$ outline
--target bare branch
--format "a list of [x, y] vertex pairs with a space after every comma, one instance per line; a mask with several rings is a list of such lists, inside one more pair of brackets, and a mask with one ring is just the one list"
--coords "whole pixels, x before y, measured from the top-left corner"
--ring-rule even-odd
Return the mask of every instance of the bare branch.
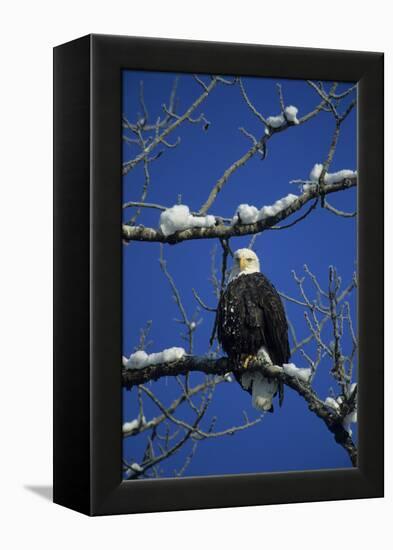
[[[163, 252], [163, 246], [161, 243], [160, 248], [160, 258], [159, 260], [160, 266], [171, 287], [174, 299], [177, 305], [181, 315], [181, 320], [178, 321], [186, 326], [186, 333], [181, 336], [188, 341], [188, 353], [192, 353], [193, 350], [194, 332], [196, 328], [199, 323], [192, 318], [190, 319], [187, 314], [181, 298], [180, 293], [177, 287], [173, 278], [169, 272], [167, 268], [167, 264], [164, 259]], [[197, 310], [196, 314], [199, 312]], [[188, 383], [186, 380], [186, 384]]]
[[352, 218], [357, 216], [357, 211], [351, 212], [346, 212], [338, 209], [334, 207], [325, 199], [324, 204], [324, 208], [328, 210], [334, 214], [338, 216], [349, 218]]
[[256, 145], [258, 141], [253, 134], [252, 134], [246, 130], [242, 127], [240, 127], [239, 130], [240, 132], [253, 142], [254, 145]]
[[280, 83], [276, 83], [277, 90], [279, 98], [279, 100], [281, 111], [284, 115], [285, 117], [285, 105], [283, 96], [282, 87]]
[[200, 86], [206, 91], [208, 91], [208, 88], [206, 84], [195, 74], [194, 73], [193, 77]]
[[[172, 116], [167, 116], [161, 120], [159, 119], [153, 124], [147, 124], [147, 119], [143, 125], [143, 132], [156, 131], [157, 134], [160, 128], [161, 129], [167, 126], [172, 120]], [[176, 96], [178, 81], [178, 77], [175, 77], [169, 98], [169, 111], [175, 113], [175, 108]], [[127, 129], [134, 133], [135, 133], [137, 128], [137, 124], [131, 124], [123, 114], [123, 122], [122, 124], [123, 128]], [[131, 141], [127, 136], [123, 136], [124, 141]], [[134, 142], [139, 144], [139, 139]]]
[[344, 98], [351, 93], [357, 89], [357, 84], [355, 84], [343, 92], [339, 94], [331, 94], [331, 97], [334, 99], [339, 100]]
[[197, 426], [191, 425], [187, 422], [173, 416], [154, 394], [154, 393], [145, 386], [141, 385], [141, 389], [146, 393], [166, 417], [175, 424], [188, 430], [192, 431], [193, 435], [197, 435], [199, 439], [204, 439], [221, 437], [227, 435], [234, 435], [236, 432], [244, 430], [255, 425], [261, 421], [262, 417], [259, 417], [255, 420], [246, 422], [238, 426], [234, 426], [224, 430], [216, 432], [211, 431], [207, 432], [202, 430]]
[[142, 116], [143, 116], [142, 120], [138, 120], [138, 124], [142, 127], [145, 125], [148, 120], [149, 116], [144, 97], [144, 85], [143, 81], [140, 81], [139, 99], [143, 114]]
[[216, 74], [216, 79], [220, 82], [226, 85], [231, 86], [235, 85], [239, 79], [236, 77], [235, 76], [233, 80], [230, 80], [221, 76], [217, 76]]
[[187, 456], [182, 467], [178, 470], [176, 471], [175, 469], [175, 473], [176, 477], [180, 477], [183, 476], [186, 470], [190, 464], [196, 452], [198, 444], [198, 441], [194, 441], [190, 452]]
[[163, 211], [164, 211], [168, 208], [164, 206], [154, 203], [148, 203], [137, 201], [130, 201], [123, 204], [123, 209], [130, 208], [139, 207], [157, 209]]
[[[192, 430], [188, 430], [182, 438], [174, 445], [170, 448], [163, 450], [161, 455], [154, 457], [147, 461], [144, 461], [140, 466], [140, 470], [136, 471], [129, 475], [128, 479], [134, 479], [144, 475], [147, 470], [153, 467], [175, 453], [178, 450], [189, 440], [192, 434]], [[199, 422], [205, 413], [206, 408], [202, 408], [200, 413], [197, 417], [194, 422], [193, 427], [197, 426]]]
[[322, 87], [309, 80], [307, 82], [317, 93], [325, 102], [328, 106], [335, 118], [337, 123], [340, 124], [344, 121], [356, 104], [356, 99], [353, 100], [341, 116], [338, 112], [334, 101], [343, 98], [355, 88], [351, 87], [348, 92], [348, 90], [342, 94], [338, 94], [332, 93], [326, 94]]
[[218, 310], [215, 308], [213, 308], [206, 305], [199, 296], [194, 288], [192, 288], [192, 291], [195, 298], [200, 306], [207, 311], [211, 312], [215, 312]]
[[[184, 392], [167, 407], [167, 411], [171, 413], [175, 412], [184, 402], [196, 395], [202, 393], [206, 390], [226, 381], [223, 376], [216, 376], [212, 378], [210, 377], [202, 383], [188, 389], [187, 396]], [[142, 423], [138, 426], [136, 426], [131, 429], [123, 431], [123, 437], [135, 436], [148, 430], [156, 428], [165, 421], [166, 417], [165, 415], [160, 415], [153, 418], [146, 422]]]
[[[145, 179], [139, 203], [143, 205], [147, 196], [148, 191], [150, 184], [151, 179], [150, 176], [149, 166], [149, 162], [146, 157], [143, 161], [144, 175]], [[132, 217], [132, 218], [126, 223], [130, 225], [134, 225], [139, 216], [141, 212], [141, 208], [140, 206]]]
[[320, 112], [325, 109], [329, 99], [331, 98], [334, 93], [336, 89], [338, 84], [334, 83], [331, 88], [326, 98], [322, 100], [318, 106], [312, 111], [305, 115], [298, 120], [302, 123], [306, 122], [315, 116]]
[[184, 114], [176, 118], [176, 120], [169, 126], [163, 130], [161, 134], [157, 135], [149, 145], [138, 155], [135, 158], [123, 163], [123, 168], [122, 173], [125, 175], [150, 154], [155, 147], [161, 143], [172, 132], [179, 127], [181, 123], [190, 118], [191, 114], [200, 106], [217, 84], [217, 79], [213, 78], [207, 87], [207, 88], [191, 105], [185, 112]]
[[246, 92], [243, 82], [241, 78], [238, 79], [238, 80], [241, 92], [244, 99], [246, 103], [249, 108], [258, 119], [266, 126], [268, 126], [268, 124], [266, 120], [263, 116], [256, 108], [249, 98]]
[[[311, 80], [307, 80], [307, 82], [317, 93], [324, 101], [328, 106], [330, 110], [338, 121], [339, 117], [339, 116], [335, 106], [331, 98], [331, 96], [327, 95], [323, 89], [322, 86], [319, 86], [312, 81]], [[335, 83], [335, 84], [337, 88], [338, 83]]]

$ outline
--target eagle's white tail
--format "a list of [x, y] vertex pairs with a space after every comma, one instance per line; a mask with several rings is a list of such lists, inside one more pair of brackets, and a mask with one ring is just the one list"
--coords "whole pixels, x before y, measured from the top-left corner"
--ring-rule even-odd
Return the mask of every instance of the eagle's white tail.
[[[274, 380], [269, 380], [260, 372], [244, 373], [241, 378], [241, 383], [244, 389], [247, 390], [251, 389], [252, 393], [252, 405], [257, 409], [263, 411], [267, 411], [271, 410], [273, 398], [278, 389], [278, 383]], [[268, 363], [273, 364], [266, 349], [262, 347], [257, 354], [263, 356]]]
[[242, 375], [241, 384], [245, 390], [252, 389], [252, 403], [255, 408], [265, 412], [271, 410], [273, 398], [278, 389], [278, 385], [276, 381], [272, 380], [269, 380], [259, 372], [247, 373]]

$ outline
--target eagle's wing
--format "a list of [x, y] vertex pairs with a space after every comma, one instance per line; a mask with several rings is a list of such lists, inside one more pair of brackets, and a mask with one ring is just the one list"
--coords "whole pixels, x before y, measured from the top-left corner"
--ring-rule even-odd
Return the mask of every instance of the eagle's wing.
[[248, 275], [249, 279], [249, 287], [253, 290], [244, 296], [246, 313], [245, 320], [247, 326], [252, 330], [258, 330], [274, 364], [281, 365], [289, 361], [290, 354], [288, 338], [288, 326], [284, 308], [280, 297], [277, 291], [270, 281], [262, 273], [256, 273], [252, 275]]
[[[218, 339], [228, 356], [238, 360], [242, 355], [256, 354], [262, 347], [266, 348], [272, 362], [277, 365], [288, 363], [290, 355], [288, 340], [288, 326], [283, 305], [280, 296], [274, 287], [264, 275], [259, 272], [247, 275], [240, 276], [228, 285], [219, 302], [217, 313], [217, 333]], [[262, 375], [253, 373], [246, 376], [235, 372], [236, 378], [243, 388], [252, 393], [256, 405], [262, 391], [265, 401], [262, 408], [266, 411], [269, 404], [272, 411], [271, 401], [275, 391], [273, 387], [269, 392], [270, 398], [266, 398], [260, 383], [254, 384], [254, 379]], [[282, 383], [275, 386], [279, 392], [281, 405], [283, 394]]]
[[[258, 331], [273, 363], [280, 366], [289, 361], [290, 355], [290, 351], [288, 337], [288, 325], [284, 308], [280, 296], [272, 283], [262, 273], [257, 273], [253, 276], [254, 280], [252, 283], [253, 288], [252, 297], [248, 296], [246, 303], [246, 322], [252, 331]], [[279, 404], [282, 405], [284, 394], [284, 388], [281, 382], [277, 384], [279, 396]]]

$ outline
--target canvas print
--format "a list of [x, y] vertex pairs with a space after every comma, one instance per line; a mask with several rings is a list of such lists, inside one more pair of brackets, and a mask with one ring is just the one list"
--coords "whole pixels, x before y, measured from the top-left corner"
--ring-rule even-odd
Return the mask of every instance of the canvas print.
[[241, 76], [153, 72], [124, 70], [121, 129], [123, 142], [122, 174], [123, 320], [122, 394], [123, 398], [123, 480], [129, 480], [349, 468], [357, 466], [357, 274], [356, 226], [357, 204], [357, 178], [356, 83], [297, 80]]

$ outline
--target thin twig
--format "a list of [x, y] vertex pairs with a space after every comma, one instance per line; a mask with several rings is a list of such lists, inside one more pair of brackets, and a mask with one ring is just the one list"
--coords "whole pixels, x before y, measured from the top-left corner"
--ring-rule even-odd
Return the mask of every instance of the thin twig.
[[212, 79], [207, 88], [190, 106], [190, 107], [169, 126], [162, 131], [161, 134], [157, 135], [149, 145], [138, 155], [135, 158], [123, 163], [123, 168], [122, 172], [124, 176], [127, 174], [140, 162], [150, 154], [155, 147], [161, 143], [172, 132], [179, 127], [181, 123], [190, 118], [191, 114], [199, 107], [217, 85], [217, 79]]

